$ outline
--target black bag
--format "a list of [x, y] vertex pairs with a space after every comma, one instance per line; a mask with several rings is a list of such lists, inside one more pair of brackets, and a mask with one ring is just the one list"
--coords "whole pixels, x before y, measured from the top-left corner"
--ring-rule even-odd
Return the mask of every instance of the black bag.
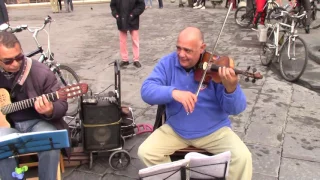
[[130, 111], [128, 107], [122, 107], [121, 110], [121, 115], [122, 119], [121, 124], [121, 135], [125, 138], [135, 136], [135, 130], [134, 132], [135, 124], [133, 117], [132, 111]]

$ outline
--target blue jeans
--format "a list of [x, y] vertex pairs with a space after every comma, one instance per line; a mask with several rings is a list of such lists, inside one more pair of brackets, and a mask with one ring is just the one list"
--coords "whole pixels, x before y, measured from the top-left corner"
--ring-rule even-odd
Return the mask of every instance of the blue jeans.
[[[38, 172], [39, 180], [56, 180], [57, 176], [57, 167], [59, 162], [60, 150], [52, 150], [48, 151], [39, 152], [38, 155], [39, 163], [38, 168]], [[54, 126], [43, 120], [37, 119], [34, 120], [30, 120], [22, 122], [15, 123], [15, 129], [11, 128], [0, 128], [0, 137], [6, 135], [13, 133], [22, 133], [33, 132], [48, 131], [57, 130]], [[9, 158], [0, 160], [0, 179], [5, 180], [16, 180], [11, 175], [15, 170], [17, 166], [16, 162], [14, 158]]]
[[149, 1], [149, 5], [151, 8], [152, 4], [152, 0], [146, 0], [145, 1], [145, 6], [148, 6], [148, 1]]

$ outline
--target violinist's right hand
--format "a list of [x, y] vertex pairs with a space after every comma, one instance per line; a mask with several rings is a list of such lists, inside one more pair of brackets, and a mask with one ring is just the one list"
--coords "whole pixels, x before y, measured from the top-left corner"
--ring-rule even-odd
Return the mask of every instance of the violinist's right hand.
[[197, 102], [197, 96], [194, 94], [188, 91], [174, 90], [172, 92], [172, 97], [177, 101], [181, 103], [184, 107], [187, 113], [191, 113], [193, 112], [195, 107], [195, 103]]

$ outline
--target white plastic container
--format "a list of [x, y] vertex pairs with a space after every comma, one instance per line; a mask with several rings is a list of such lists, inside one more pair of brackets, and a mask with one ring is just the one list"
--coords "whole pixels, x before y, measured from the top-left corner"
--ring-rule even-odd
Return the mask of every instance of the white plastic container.
[[258, 26], [257, 37], [258, 37], [258, 41], [261, 42], [266, 42], [267, 40], [267, 32], [268, 28], [262, 25], [263, 26]]

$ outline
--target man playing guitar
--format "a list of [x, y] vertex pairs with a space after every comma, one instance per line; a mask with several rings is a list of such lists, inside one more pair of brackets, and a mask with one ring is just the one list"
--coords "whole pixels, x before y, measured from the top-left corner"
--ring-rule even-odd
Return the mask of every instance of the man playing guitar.
[[[19, 41], [14, 34], [6, 32], [0, 32], [0, 88], [4, 88], [10, 93], [11, 101], [14, 102], [25, 100], [25, 99], [37, 97], [33, 107], [29, 108], [9, 114], [4, 118], [0, 118], [0, 137], [13, 133], [21, 133], [45, 131], [50, 131], [60, 129], [67, 129], [67, 125], [62, 119], [68, 108], [66, 100], [58, 99], [57, 101], [53, 102], [48, 101], [47, 97], [43, 95], [58, 90], [60, 87], [56, 78], [52, 71], [45, 65], [36, 61], [25, 57]], [[38, 153], [39, 161], [39, 180], [56, 180], [57, 172], [57, 167], [59, 162], [60, 150], [51, 150]], [[14, 179], [11, 174], [17, 165], [14, 158], [0, 159], [0, 179], [11, 180], [9, 179]], [[4, 105], [1, 101], [3, 99], [0, 93], [0, 107]], [[5, 122], [7, 118], [9, 123]]]

